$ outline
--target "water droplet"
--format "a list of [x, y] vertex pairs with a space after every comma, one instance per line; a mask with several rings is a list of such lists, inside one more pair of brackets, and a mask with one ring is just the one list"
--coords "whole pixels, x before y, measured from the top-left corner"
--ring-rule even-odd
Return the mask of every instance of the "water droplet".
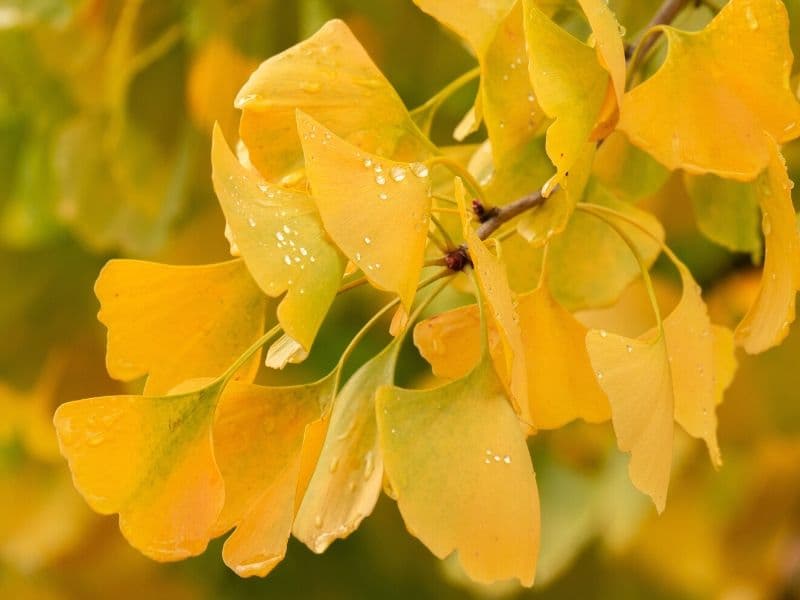
[[510, 456], [509, 455], [505, 455], [503, 458], [503, 462], [506, 464], [511, 464], [512, 460]]
[[372, 241], [370, 237], [366, 236], [364, 238], [364, 242], [366, 245], [370, 245]]
[[633, 351], [633, 347], [629, 344], [627, 344], [626, 347], [626, 349], [628, 353], [632, 353]]
[[423, 178], [429, 176], [429, 171], [427, 166], [423, 163], [416, 162], [411, 164], [411, 169], [414, 174], [418, 177]]
[[607, 338], [608, 334], [606, 330], [602, 329], [599, 332], [600, 337], [603, 338]]
[[494, 454], [493, 459], [495, 462], [499, 462], [501, 461], [501, 457], [499, 455], [495, 455]]
[[300, 247], [300, 251], [301, 255], [306, 256], [307, 256], [308, 252], [305, 247]]
[[370, 168], [372, 166], [373, 162], [370, 158], [365, 158], [363, 162], [363, 163], [366, 168]]
[[290, 234], [291, 233], [291, 229], [286, 225], [283, 226], [283, 230], [286, 234]]
[[380, 185], [384, 185], [386, 183], [386, 179], [384, 175], [382, 174], [378, 174], [375, 176], [375, 180], [376, 184]]
[[355, 255], [355, 259], [357, 262], [362, 260], [362, 256], [360, 252], [356, 252]]
[[599, 371], [596, 372], [596, 377], [598, 380], [602, 380], [603, 378], [603, 373]]
[[491, 460], [489, 458], [485, 458], [484, 461], [485, 464], [491, 464]]
[[528, 101], [532, 103], [535, 101], [535, 97], [534, 94], [530, 93], [532, 94], [528, 94], [527, 99]]
[[281, 242], [285, 240], [285, 237], [283, 233], [279, 231], [280, 232], [276, 232], [275, 236]]
[[392, 178], [395, 182], [400, 182], [404, 180], [406, 176], [406, 169], [396, 164], [396, 166], [391, 167], [390, 174]]
[[251, 217], [248, 218], [248, 223], [251, 228], [252, 228], [256, 227], [256, 223], [257, 225], [255, 218]]
[[389, 196], [385, 192], [381, 192], [379, 195], [379, 199], [383, 201], [384, 201], [388, 200]]
[[287, 255], [284, 255], [283, 261], [284, 259], [285, 264], [290, 265], [292, 264], [291, 258]]

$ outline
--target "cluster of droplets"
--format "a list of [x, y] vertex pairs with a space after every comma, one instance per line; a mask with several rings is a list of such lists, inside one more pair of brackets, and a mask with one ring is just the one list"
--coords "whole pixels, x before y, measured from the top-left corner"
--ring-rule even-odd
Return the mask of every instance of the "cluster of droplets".
[[491, 449], [487, 448], [485, 452], [484, 464], [500, 463], [508, 465], [512, 463], [512, 459], [510, 455], [507, 454], [502, 456], [499, 454], [494, 453]]

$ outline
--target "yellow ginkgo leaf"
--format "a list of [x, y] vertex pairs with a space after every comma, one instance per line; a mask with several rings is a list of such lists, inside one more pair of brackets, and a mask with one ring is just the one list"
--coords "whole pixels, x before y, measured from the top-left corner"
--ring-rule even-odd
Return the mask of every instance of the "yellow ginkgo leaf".
[[411, 307], [423, 263], [427, 237], [431, 196], [428, 168], [422, 163], [400, 163], [361, 151], [343, 140], [305, 114], [298, 112], [297, 126], [302, 138], [308, 181], [326, 231], [344, 254], [358, 266], [375, 287], [398, 294], [407, 309]]
[[220, 130], [215, 128], [212, 150], [213, 183], [234, 241], [254, 279], [265, 293], [274, 297], [286, 293], [278, 308], [278, 320], [288, 335], [308, 351], [340, 285], [345, 265], [345, 259], [326, 238], [319, 215], [311, 198], [303, 193], [289, 190], [265, 182], [254, 171], [246, 169], [231, 152]]
[[306, 426], [320, 417], [321, 406], [327, 404], [333, 391], [334, 379], [333, 374], [313, 384], [289, 387], [265, 387], [232, 383], [223, 393], [213, 428], [215, 455], [225, 483], [225, 503], [215, 527], [217, 534], [237, 526], [223, 546], [223, 560], [240, 576], [266, 576], [284, 556], [293, 521], [300, 468], [300, 457]]
[[596, 50], [601, 63], [609, 73], [616, 98], [617, 106], [621, 106], [625, 89], [626, 71], [627, 67], [621, 29], [616, 17], [604, 0], [578, 0], [592, 30]]
[[587, 330], [572, 314], [554, 300], [549, 290], [545, 275], [537, 289], [519, 298], [517, 309], [525, 350], [530, 412], [537, 427], [544, 429], [555, 429], [579, 417], [590, 422], [602, 422], [610, 417], [609, 403], [596, 381], [588, 356], [585, 341]]
[[596, 51], [560, 27], [541, 11], [533, 0], [524, 0], [525, 30], [529, 53], [529, 72], [537, 100], [547, 115], [555, 120], [547, 130], [547, 153], [558, 171], [543, 189], [546, 195], [561, 181], [584, 150], [585, 145], [590, 141], [606, 106], [609, 89], [613, 93], [608, 72], [599, 64]]
[[513, 293], [510, 287], [504, 264], [499, 258], [493, 255], [471, 227], [467, 219], [463, 185], [460, 179], [456, 179], [455, 195], [461, 213], [465, 239], [478, 284], [479, 292], [487, 305], [491, 323], [497, 329], [503, 360], [503, 381], [507, 383], [512, 402], [521, 419], [531, 428], [537, 426], [532, 420], [526, 400], [528, 395], [528, 387], [523, 340], [518, 321]]
[[149, 557], [163, 561], [179, 560], [204, 552], [212, 533], [212, 528], [223, 506], [225, 493], [223, 480], [215, 461], [212, 437], [212, 424], [220, 390], [220, 383], [213, 383], [196, 391], [176, 393], [168, 396], [111, 396], [68, 402], [58, 407], [54, 419], [62, 454], [67, 458], [76, 487], [95, 511], [104, 514], [119, 513], [120, 529], [131, 544]]
[[268, 181], [275, 181], [302, 168], [302, 154], [295, 119], [296, 108], [303, 110], [347, 140], [365, 150], [381, 155], [409, 161], [420, 160], [429, 155], [431, 147], [414, 124], [400, 98], [366, 53], [344, 22], [332, 19], [313, 36], [262, 63], [237, 95], [236, 106], [242, 110], [240, 134], [249, 151], [251, 162]]
[[349, 380], [334, 400], [330, 415], [327, 419], [327, 432], [312, 475], [309, 480], [294, 523], [293, 534], [316, 553], [323, 553], [332, 542], [350, 535], [372, 511], [379, 496], [383, 478], [383, 463], [375, 417], [375, 399], [378, 388], [393, 383], [396, 362], [402, 336], [394, 340], [379, 354], [360, 368]]
[[762, 214], [762, 229], [765, 241], [765, 258], [761, 285], [756, 299], [736, 329], [735, 333], [737, 342], [749, 353], [760, 353], [778, 344], [788, 335], [790, 326], [795, 318], [795, 301], [797, 291], [800, 287], [800, 233], [797, 228], [791, 194], [793, 185], [787, 174], [785, 162], [776, 144], [769, 145], [770, 159], [768, 167], [755, 183]]
[[[106, 364], [109, 374], [116, 379], [127, 381], [149, 374], [145, 389], [145, 394], [156, 395], [163, 394], [187, 379], [218, 376], [239, 357], [263, 332], [265, 316], [265, 298], [250, 276], [241, 260], [201, 266], [174, 266], [135, 260], [111, 260], [102, 270], [94, 287], [101, 306], [98, 318], [108, 329]], [[240, 379], [248, 381], [254, 378], [259, 366], [259, 359], [257, 354], [238, 375]]]
[[[683, 292], [679, 303], [659, 328], [633, 339], [599, 330], [591, 330], [586, 336], [586, 345], [598, 382], [609, 397], [614, 428], [620, 449], [631, 454], [629, 473], [634, 485], [652, 498], [659, 512], [664, 510], [672, 461], [674, 426], [675, 420], [692, 436], [705, 440], [713, 463], [718, 466], [721, 462], [716, 436], [716, 408], [719, 396], [718, 381], [730, 380], [727, 364], [715, 355], [715, 335], [697, 285], [686, 267], [671, 256], [681, 276]], [[726, 346], [717, 343], [717, 352]], [[722, 371], [720, 375], [715, 372], [718, 365]]]
[[788, 85], [792, 59], [788, 36], [788, 19], [784, 4], [779, 0], [735, 0], [728, 3], [705, 29], [698, 32], [683, 32], [670, 27], [661, 27], [669, 43], [666, 60], [658, 72], [625, 96], [619, 126], [634, 143], [671, 169], [681, 168], [694, 174], [713, 173], [723, 177], [747, 181], [755, 178], [770, 161], [772, 138], [781, 144], [800, 135], [800, 105]]
[[[526, 399], [533, 422], [539, 429], [554, 429], [578, 417], [591, 422], [602, 422], [610, 417], [608, 401], [596, 381], [585, 346], [586, 329], [565, 309], [554, 301], [544, 278], [537, 289], [519, 297], [516, 308], [523, 343], [528, 395]], [[452, 379], [465, 376], [479, 362], [480, 344], [480, 317], [478, 306], [473, 304], [442, 313], [419, 323], [414, 330], [414, 342], [437, 376]], [[489, 326], [490, 352], [500, 378], [507, 378], [496, 328]]]
[[539, 544], [539, 504], [535, 478], [529, 453], [519, 421], [489, 360], [487, 356], [467, 377], [436, 389], [417, 391], [385, 387], [379, 392], [376, 409], [387, 477], [407, 528], [441, 559], [455, 552], [466, 573], [476, 581], [489, 582], [516, 577], [524, 586], [533, 584]]

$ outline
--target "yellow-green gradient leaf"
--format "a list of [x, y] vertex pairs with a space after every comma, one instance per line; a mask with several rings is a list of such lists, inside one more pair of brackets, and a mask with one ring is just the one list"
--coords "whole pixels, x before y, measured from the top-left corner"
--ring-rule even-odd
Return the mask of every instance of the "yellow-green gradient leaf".
[[392, 384], [400, 345], [398, 337], [379, 354], [360, 368], [348, 381], [334, 401], [327, 427], [327, 433], [315, 468], [307, 486], [294, 523], [293, 534], [314, 552], [321, 553], [335, 540], [348, 537], [372, 511], [379, 496], [383, 478], [383, 459], [379, 444], [375, 413], [375, 398], [379, 387]]
[[378, 394], [376, 411], [387, 476], [407, 528], [441, 559], [455, 552], [466, 573], [476, 581], [489, 582], [515, 577], [526, 587], [533, 584], [539, 545], [539, 504], [535, 478], [528, 449], [519, 422], [489, 361], [487, 357], [467, 377], [433, 390], [415, 391], [384, 386]]
[[[265, 298], [240, 260], [201, 266], [176, 266], [124, 259], [109, 261], [99, 275], [94, 289], [102, 307], [97, 317], [108, 329], [106, 363], [109, 374], [116, 379], [127, 381], [149, 374], [144, 393], [151, 395], [163, 394], [187, 379], [220, 376], [263, 332], [265, 313]], [[237, 376], [247, 381], [254, 379], [260, 361], [257, 354]]]
[[119, 513], [120, 529], [131, 544], [149, 557], [163, 561], [178, 560], [203, 553], [212, 534], [212, 528], [222, 508], [225, 494], [223, 480], [215, 462], [212, 438], [212, 424], [220, 390], [218, 383], [194, 392], [186, 392], [168, 396], [111, 396], [69, 402], [60, 406], [55, 414], [54, 421], [62, 454], [67, 457], [75, 486], [94, 510], [103, 514]]
[[756, 182], [758, 199], [762, 214], [762, 229], [765, 241], [765, 258], [761, 285], [756, 300], [737, 327], [735, 332], [737, 343], [751, 354], [759, 353], [779, 344], [788, 334], [790, 326], [795, 318], [795, 302], [797, 290], [800, 286], [800, 234], [797, 228], [791, 196], [792, 182], [788, 177], [785, 162], [774, 142], [770, 147], [770, 161], [767, 169]]
[[558, 172], [546, 187], [551, 189], [562, 180], [583, 151], [584, 145], [590, 140], [603, 111], [610, 85], [609, 75], [600, 64], [594, 49], [583, 43], [556, 24], [539, 9], [533, 0], [525, 0], [523, 4], [525, 15], [525, 31], [529, 52], [529, 72], [537, 100], [546, 114], [555, 120], [547, 130], [547, 153]]
[[308, 181], [326, 231], [344, 254], [360, 268], [373, 286], [398, 294], [406, 308], [410, 308], [423, 264], [431, 202], [428, 169], [421, 163], [400, 163], [361, 151], [343, 140], [305, 114], [298, 112], [297, 125], [303, 141]]
[[772, 138], [781, 144], [800, 135], [800, 105], [789, 87], [789, 76], [792, 60], [788, 36], [788, 20], [785, 7], [780, 0], [731, 0], [706, 28], [696, 33], [683, 32], [670, 27], [663, 27], [669, 44], [666, 60], [657, 73], [625, 96], [619, 126], [634, 143], [671, 169], [681, 168], [694, 174], [713, 173], [724, 177], [747, 181], [755, 178], [770, 161]]
[[216, 458], [225, 483], [225, 503], [215, 527], [217, 534], [237, 527], [223, 545], [223, 560], [240, 576], [266, 576], [284, 557], [293, 522], [300, 467], [301, 450], [306, 426], [320, 417], [321, 408], [333, 391], [334, 378], [329, 376], [312, 384], [288, 387], [266, 387], [231, 383], [222, 396], [213, 429]]
[[235, 103], [242, 111], [240, 134], [249, 151], [251, 162], [267, 180], [274, 181], [301, 169], [303, 165], [300, 141], [297, 133], [295, 111], [300, 108], [350, 142], [370, 152], [411, 162], [425, 158], [430, 152], [430, 147], [411, 119], [401, 99], [367, 54], [344, 22], [333, 20], [328, 22], [313, 36], [262, 63], [239, 92]]
[[304, 193], [293, 191], [265, 182], [254, 171], [246, 169], [231, 152], [219, 128], [215, 128], [212, 150], [212, 162], [214, 187], [236, 245], [254, 279], [266, 294], [276, 297], [286, 292], [278, 308], [278, 319], [285, 332], [308, 351], [340, 285], [345, 265], [344, 258], [326, 237], [313, 200]]

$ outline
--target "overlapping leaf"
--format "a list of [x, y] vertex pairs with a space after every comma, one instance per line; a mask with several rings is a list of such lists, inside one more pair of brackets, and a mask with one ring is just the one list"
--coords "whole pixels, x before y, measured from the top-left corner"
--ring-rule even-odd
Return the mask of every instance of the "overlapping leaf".
[[339, 287], [345, 264], [344, 258], [327, 239], [313, 201], [308, 195], [264, 182], [254, 171], [247, 169], [234, 157], [217, 127], [214, 133], [212, 156], [214, 186], [235, 243], [253, 277], [264, 292], [273, 297], [286, 293], [278, 309], [278, 319], [287, 334], [308, 351]]
[[[611, 118], [603, 114], [609, 112], [607, 99], [609, 92], [615, 93], [609, 74], [600, 64], [595, 50], [574, 37], [555, 23], [532, 1], [524, 1], [525, 32], [529, 53], [529, 72], [538, 101], [547, 115], [554, 119], [547, 132], [547, 153], [557, 170], [556, 176], [548, 182], [545, 190], [546, 194], [562, 180], [584, 150], [601, 120]], [[602, 15], [593, 8], [591, 12], [593, 18], [604, 23], [610, 14], [606, 6]], [[603, 34], [604, 46], [610, 51], [610, 40]], [[596, 136], [602, 137], [608, 131], [599, 131]], [[621, 39], [616, 42], [621, 48]]]
[[306, 115], [298, 112], [297, 125], [302, 138], [308, 180], [325, 229], [344, 254], [359, 267], [374, 286], [398, 294], [406, 308], [410, 308], [423, 264], [431, 200], [428, 168], [422, 163], [400, 163], [358, 150]]
[[214, 527], [218, 534], [237, 527], [223, 545], [223, 559], [239, 576], [266, 575], [284, 557], [294, 518], [300, 474], [301, 450], [307, 425], [320, 417], [322, 408], [330, 402], [335, 378], [333, 373], [313, 384], [289, 387], [266, 387], [233, 383], [223, 394], [213, 429], [215, 454], [225, 485], [225, 504]]
[[[253, 281], [241, 260], [202, 266], [175, 266], [132, 260], [109, 261], [101, 273], [94, 288], [102, 306], [98, 318], [108, 327], [107, 368], [112, 377], [126, 381], [149, 374], [144, 393], [155, 395], [164, 394], [176, 385], [192, 378], [217, 376], [233, 363], [262, 333], [264, 324], [265, 298]], [[244, 380], [252, 380], [258, 368], [257, 355], [238, 376]]]
[[[716, 436], [718, 393], [717, 382], [730, 381], [730, 360], [719, 360], [716, 355], [714, 337], [726, 335], [711, 325], [697, 285], [688, 270], [682, 263], [675, 261], [683, 284], [682, 297], [673, 312], [654, 330], [634, 339], [594, 329], [587, 334], [586, 345], [598, 382], [609, 397], [614, 428], [620, 449], [630, 453], [629, 474], [634, 485], [652, 498], [660, 513], [665, 506], [672, 461], [674, 421], [678, 422], [690, 435], [705, 440], [713, 463], [718, 466], [721, 462]], [[718, 351], [728, 346], [723, 342], [716, 345]]]
[[327, 421], [327, 433], [297, 513], [293, 529], [293, 534], [315, 552], [322, 553], [336, 539], [346, 537], [356, 529], [364, 518], [371, 513], [379, 496], [383, 479], [383, 462], [375, 417], [375, 405], [377, 390], [383, 385], [392, 385], [401, 337], [394, 340], [379, 354], [361, 367], [348, 381], [336, 398]]
[[695, 174], [712, 173], [723, 177], [747, 181], [755, 178], [770, 161], [772, 139], [780, 143], [796, 138], [800, 133], [800, 105], [788, 85], [792, 58], [788, 37], [788, 21], [785, 7], [780, 0], [733, 0], [726, 5], [706, 28], [696, 33], [683, 32], [670, 27], [661, 27], [670, 45], [666, 60], [657, 73], [625, 96], [619, 127], [633, 142], [671, 169], [681, 168]]
[[294, 178], [293, 174], [302, 169], [302, 153], [296, 127], [295, 110], [301, 109], [348, 141], [365, 150], [383, 156], [409, 161], [420, 160], [430, 154], [430, 147], [411, 119], [400, 98], [344, 23], [338, 19], [327, 23], [313, 36], [264, 62], [253, 74], [238, 94], [235, 105], [243, 110], [239, 133], [249, 151], [251, 162], [268, 181], [276, 181], [284, 177]]

